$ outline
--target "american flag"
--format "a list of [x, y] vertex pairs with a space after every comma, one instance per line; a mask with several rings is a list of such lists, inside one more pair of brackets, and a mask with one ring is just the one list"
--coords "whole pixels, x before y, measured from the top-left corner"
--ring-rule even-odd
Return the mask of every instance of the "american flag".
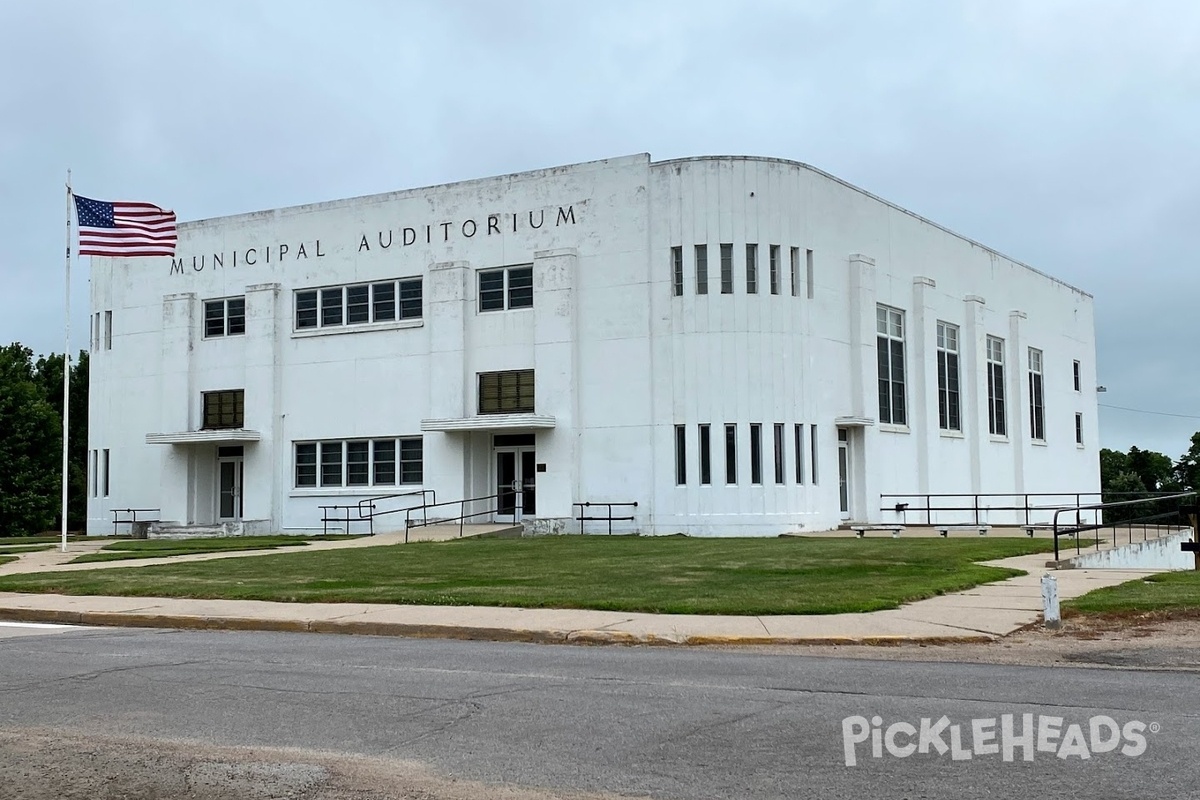
[[151, 204], [138, 202], [101, 201], [74, 195], [79, 227], [79, 255], [128, 257], [151, 256], [173, 256], [177, 239], [175, 213]]

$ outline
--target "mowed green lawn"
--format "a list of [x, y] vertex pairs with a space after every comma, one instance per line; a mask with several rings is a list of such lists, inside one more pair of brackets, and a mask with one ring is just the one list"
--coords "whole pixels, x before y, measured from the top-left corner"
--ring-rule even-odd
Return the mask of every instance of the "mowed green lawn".
[[17, 560], [17, 556], [8, 556], [0, 555], [0, 565], [11, 562]]
[[1159, 614], [1166, 616], [1200, 616], [1200, 572], [1188, 571], [1157, 574], [1149, 577], [1094, 591], [1066, 603], [1064, 608], [1071, 612], [1101, 615]]
[[[69, 563], [82, 563], [149, 558], [161, 558], [182, 555], [305, 546], [311, 537], [280, 535], [269, 536], [241, 536], [170, 540], [166, 539], [142, 540], [131, 539], [113, 542], [96, 552], [77, 557]], [[319, 537], [320, 539], [333, 540], [359, 537], [340, 534]]]
[[10, 545], [0, 544], [0, 555], [7, 555], [31, 552], [36, 552], [54, 549], [56, 545], [50, 544], [40, 544]]
[[273, 600], [299, 602], [349, 602], [607, 609], [635, 612], [727, 614], [820, 614], [876, 610], [1021, 574], [1017, 571], [982, 566], [974, 562], [1050, 550], [1052, 542], [1022, 538], [985, 540], [802, 538], [764, 539], [692, 539], [681, 537], [602, 537], [550, 536], [525, 539], [473, 539], [127, 568], [19, 575], [0, 578], [0, 591]]

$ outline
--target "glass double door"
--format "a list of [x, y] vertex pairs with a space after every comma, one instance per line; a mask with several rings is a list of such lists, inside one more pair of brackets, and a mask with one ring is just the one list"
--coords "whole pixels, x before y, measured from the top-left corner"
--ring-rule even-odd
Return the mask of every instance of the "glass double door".
[[531, 448], [499, 448], [495, 450], [495, 472], [497, 491], [497, 521], [514, 522], [519, 521], [522, 517], [536, 514], [536, 460], [535, 451]]

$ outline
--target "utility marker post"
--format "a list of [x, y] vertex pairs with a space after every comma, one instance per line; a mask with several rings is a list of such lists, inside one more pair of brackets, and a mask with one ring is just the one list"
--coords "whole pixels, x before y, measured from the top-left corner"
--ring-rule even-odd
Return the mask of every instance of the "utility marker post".
[[1047, 573], [1042, 577], [1041, 584], [1044, 614], [1044, 623], [1046, 628], [1059, 628], [1061, 624], [1057, 580], [1054, 575]]

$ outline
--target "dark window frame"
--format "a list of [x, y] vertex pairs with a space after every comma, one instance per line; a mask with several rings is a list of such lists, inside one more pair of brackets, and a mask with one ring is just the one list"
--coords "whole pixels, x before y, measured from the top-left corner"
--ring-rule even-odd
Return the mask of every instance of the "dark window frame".
[[202, 430], [244, 429], [244, 414], [245, 410], [244, 389], [229, 389], [202, 392], [201, 405]]
[[203, 334], [202, 338], [207, 339], [244, 335], [246, 319], [245, 314], [245, 295], [205, 300], [203, 304]]
[[533, 264], [516, 264], [478, 270], [476, 282], [477, 313], [483, 313], [533, 308], [534, 302]]
[[477, 408], [480, 415], [500, 414], [535, 413], [536, 391], [535, 371], [531, 369], [509, 370], [477, 373]]

